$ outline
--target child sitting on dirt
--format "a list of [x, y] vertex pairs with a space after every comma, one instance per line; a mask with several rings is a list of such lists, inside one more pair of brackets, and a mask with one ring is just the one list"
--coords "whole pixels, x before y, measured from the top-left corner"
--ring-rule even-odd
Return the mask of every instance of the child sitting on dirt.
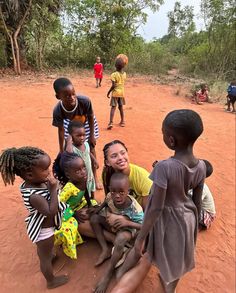
[[[107, 271], [104, 276], [98, 284], [94, 292], [105, 292], [114, 271], [117, 266], [120, 265], [119, 262], [124, 252], [125, 247], [131, 239], [134, 239], [137, 234], [137, 230], [141, 229], [144, 214], [142, 208], [134, 198], [129, 195], [129, 181], [127, 175], [118, 172], [112, 175], [110, 181], [110, 191], [101, 206], [95, 209], [96, 213], [91, 215], [90, 222], [99, 243], [102, 249], [102, 252], [95, 266], [102, 264], [105, 260], [111, 256], [111, 259]], [[105, 218], [110, 215], [108, 213], [112, 213], [124, 216], [127, 218], [125, 225], [120, 223], [118, 218], [113, 227], [110, 227]], [[104, 236], [103, 231], [104, 229], [108, 231], [116, 233], [116, 236], [114, 242], [114, 246], [112, 255]]]
[[227, 99], [227, 111], [229, 112], [231, 111], [230, 109], [230, 105], [232, 105], [232, 113], [233, 112], [235, 112], [235, 108], [234, 106], [236, 99], [236, 80], [234, 81], [232, 81], [228, 87], [227, 92], [228, 92]]
[[125, 105], [124, 90], [124, 85], [126, 78], [126, 74], [123, 70], [125, 66], [125, 61], [121, 58], [117, 58], [115, 62], [116, 71], [115, 72], [111, 74], [111, 77], [112, 85], [107, 94], [107, 97], [110, 98], [110, 93], [112, 93], [112, 95], [110, 103], [111, 108], [110, 113], [110, 120], [107, 129], [110, 130], [113, 128], [113, 120], [115, 112], [118, 103], [118, 108], [119, 108], [121, 120], [119, 125], [122, 127], [126, 126], [125, 125], [124, 114], [123, 105]]
[[195, 91], [194, 90], [192, 101], [198, 103], [196, 104], [202, 105], [204, 101], [205, 102], [211, 103], [209, 96], [209, 92], [207, 84], [201, 84], [199, 89], [198, 87]]
[[92, 205], [97, 205], [97, 201], [90, 199], [88, 192], [86, 188], [87, 182], [87, 173], [84, 161], [77, 154], [66, 152], [62, 152], [58, 157], [56, 162], [53, 167], [54, 169], [54, 176], [59, 179], [63, 186], [63, 187], [59, 195], [60, 201], [66, 203], [68, 206], [63, 215], [63, 220], [61, 229], [55, 231], [55, 245], [62, 245], [64, 253], [68, 256], [73, 259], [77, 259], [77, 254], [76, 245], [83, 243], [83, 241], [78, 231], [79, 230], [78, 223], [88, 220], [88, 216], [86, 212], [88, 207]]
[[37, 244], [37, 251], [40, 262], [40, 269], [47, 282], [47, 288], [50, 289], [60, 286], [68, 282], [68, 278], [66, 275], [56, 276], [54, 275], [52, 265], [53, 256], [54, 234], [55, 227], [59, 228], [61, 224], [62, 213], [66, 208], [66, 204], [58, 202], [58, 181], [54, 178], [50, 176], [49, 168], [51, 161], [49, 156], [43, 151], [37, 148], [31, 147], [22, 147], [17, 149], [15, 148], [6, 149], [0, 156], [0, 172], [5, 185], [14, 183], [16, 175], [20, 177], [25, 181], [21, 184], [20, 189], [25, 206], [29, 212], [29, 216], [25, 220], [27, 224], [27, 233], [32, 242]]
[[[96, 156], [95, 150], [96, 140], [99, 136], [98, 124], [94, 115], [91, 101], [88, 97], [80, 95], [76, 95], [74, 88], [70, 80], [66, 78], [59, 78], [53, 82], [53, 86], [56, 94], [56, 98], [61, 101], [54, 107], [53, 114], [53, 120], [52, 125], [58, 128], [58, 136], [60, 152], [63, 152], [65, 140], [68, 135], [68, 126], [71, 121], [79, 121], [84, 124], [86, 136], [86, 140], [90, 145], [91, 152]], [[93, 170], [97, 189], [102, 189], [102, 184], [98, 181], [96, 169], [95, 167]]]

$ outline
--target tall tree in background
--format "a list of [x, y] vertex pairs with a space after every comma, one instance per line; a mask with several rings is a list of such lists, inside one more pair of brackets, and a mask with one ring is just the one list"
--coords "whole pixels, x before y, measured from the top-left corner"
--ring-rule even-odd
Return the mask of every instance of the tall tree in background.
[[235, 64], [236, 56], [235, 43], [236, 45], [236, 10], [235, 1], [231, 0], [201, 0], [201, 10], [203, 14], [208, 38], [208, 51], [207, 53], [209, 61], [209, 69], [217, 74], [217, 77], [222, 78], [233, 76], [235, 79], [236, 68]]
[[6, 0], [0, 2], [0, 20], [5, 33], [10, 40], [14, 70], [17, 74], [21, 74], [20, 53], [19, 47], [18, 40], [19, 35], [31, 8], [32, 4], [32, 0]]
[[174, 6], [174, 10], [169, 12], [168, 11], [167, 17], [168, 15], [169, 21], [168, 34], [172, 37], [183, 37], [186, 33], [190, 33], [194, 31], [195, 29], [195, 24], [193, 18], [194, 18], [193, 7], [194, 6], [188, 6], [188, 5], [183, 8], [181, 8], [181, 4], [177, 1]]

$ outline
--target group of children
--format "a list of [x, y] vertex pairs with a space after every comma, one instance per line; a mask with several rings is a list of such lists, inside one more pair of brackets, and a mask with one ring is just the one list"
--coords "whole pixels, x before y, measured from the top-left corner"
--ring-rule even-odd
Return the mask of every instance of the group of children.
[[[205, 102], [211, 103], [212, 102], [209, 95], [209, 90], [207, 84], [204, 84], [204, 83], [199, 86], [193, 91], [192, 100], [192, 102], [198, 104], [198, 105], [202, 105]], [[231, 105], [232, 107], [232, 113], [235, 113], [235, 107], [234, 105], [236, 101], [236, 81], [232, 81], [229, 85], [227, 89], [227, 94], [226, 99], [227, 97], [227, 101], [226, 103], [227, 107], [226, 111], [229, 112], [231, 112]]]
[[[174, 292], [180, 277], [194, 267], [194, 252], [198, 227], [198, 218], [202, 227], [209, 227], [205, 223], [209, 213], [204, 213], [201, 207], [205, 176], [210, 176], [212, 166], [209, 162], [197, 159], [193, 153], [193, 145], [203, 131], [203, 124], [199, 115], [191, 110], [176, 110], [169, 113], [164, 120], [162, 126], [163, 140], [167, 147], [174, 151], [173, 157], [159, 162], [155, 165], [150, 177], [153, 182], [148, 199], [147, 206], [144, 211], [140, 204], [129, 193], [129, 180], [127, 174], [120, 172], [116, 172], [111, 176], [109, 184], [109, 192], [102, 204], [98, 204], [94, 195], [95, 190], [101, 188], [96, 173], [98, 166], [95, 149], [98, 132], [98, 127], [90, 99], [84, 96], [76, 95], [72, 84], [67, 78], [58, 78], [53, 85], [58, 102], [53, 111], [53, 120], [52, 124], [58, 128], [59, 153], [53, 165], [53, 178], [50, 174], [49, 169], [51, 162], [50, 158], [43, 150], [32, 147], [12, 148], [4, 150], [0, 157], [0, 171], [5, 185], [14, 183], [16, 175], [24, 180], [20, 188], [25, 206], [30, 213], [26, 219], [28, 235], [32, 242], [36, 243], [40, 264], [40, 269], [46, 280], [48, 288], [54, 288], [64, 284], [68, 281], [68, 275], [54, 276], [52, 262], [54, 258], [53, 251], [53, 245], [61, 245], [65, 254], [74, 259], [77, 257], [77, 245], [84, 242], [80, 233], [80, 224], [88, 220], [102, 250], [97, 262], [96, 267], [111, 257], [105, 274], [95, 288], [96, 293], [105, 292], [116, 268], [120, 267], [120, 276], [124, 275], [130, 268], [135, 266], [143, 254], [144, 249], [148, 254], [150, 261], [159, 267], [161, 281], [166, 292]], [[122, 58], [117, 58], [116, 63], [117, 72], [112, 75], [112, 86], [107, 96], [116, 89], [116, 80], [125, 79], [123, 70], [125, 63]], [[122, 89], [118, 88], [117, 95], [112, 96], [112, 110], [117, 102], [121, 113], [121, 124], [125, 122], [122, 113]], [[112, 224], [107, 220], [112, 213], [128, 219], [128, 221], [116, 221]], [[106, 232], [111, 235], [114, 246], [111, 252], [106, 240]], [[114, 115], [111, 110], [111, 117], [109, 126], [111, 130]]]

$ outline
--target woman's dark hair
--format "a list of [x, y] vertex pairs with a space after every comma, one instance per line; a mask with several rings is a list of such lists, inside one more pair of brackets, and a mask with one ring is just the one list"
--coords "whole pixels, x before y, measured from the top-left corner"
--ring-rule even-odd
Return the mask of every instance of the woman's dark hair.
[[59, 78], [54, 81], [53, 86], [55, 93], [58, 94], [60, 90], [72, 84], [70, 80], [66, 78], [62, 77], [63, 78]]
[[24, 173], [31, 170], [33, 166], [35, 166], [37, 161], [39, 157], [46, 154], [44, 151], [38, 148], [32, 147], [26, 146], [28, 147], [14, 148], [9, 148], [3, 151], [0, 157], [0, 170], [3, 181], [5, 185], [10, 184], [14, 185], [13, 184], [15, 180], [15, 175], [19, 176], [24, 179]]
[[113, 173], [114, 175], [115, 171], [111, 166], [106, 165], [107, 155], [108, 151], [110, 147], [117, 144], [121, 144], [126, 150], [127, 152], [128, 150], [124, 143], [119, 140], [113, 140], [105, 145], [103, 149], [104, 157], [104, 165], [102, 173], [102, 178], [105, 194], [108, 194], [110, 190], [109, 189], [110, 179]]
[[192, 110], [186, 109], [181, 109], [179, 110], [175, 110], [169, 113], [168, 113], [163, 122], [164, 126], [174, 130], [174, 132], [184, 140], [186, 144], [193, 143], [194, 143], [199, 136], [200, 136], [203, 131], [203, 123], [201, 118], [199, 114], [196, 112]]

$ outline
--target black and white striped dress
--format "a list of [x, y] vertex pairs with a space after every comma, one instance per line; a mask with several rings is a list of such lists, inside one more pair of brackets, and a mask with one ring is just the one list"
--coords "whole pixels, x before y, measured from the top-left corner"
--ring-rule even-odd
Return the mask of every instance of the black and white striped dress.
[[[23, 184], [20, 187], [20, 191], [21, 191], [25, 206], [29, 212], [29, 216], [24, 220], [27, 224], [27, 233], [32, 242], [35, 243], [40, 233], [41, 227], [43, 222], [46, 217], [46, 216], [42, 214], [30, 204], [30, 196], [34, 194], [35, 195], [39, 195], [46, 199], [48, 202], [50, 199], [50, 193], [47, 188], [31, 188], [27, 187], [27, 188], [24, 187], [25, 183], [21, 183]], [[59, 210], [54, 219], [56, 229], [60, 229], [63, 213], [67, 206], [66, 204], [59, 201]]]

